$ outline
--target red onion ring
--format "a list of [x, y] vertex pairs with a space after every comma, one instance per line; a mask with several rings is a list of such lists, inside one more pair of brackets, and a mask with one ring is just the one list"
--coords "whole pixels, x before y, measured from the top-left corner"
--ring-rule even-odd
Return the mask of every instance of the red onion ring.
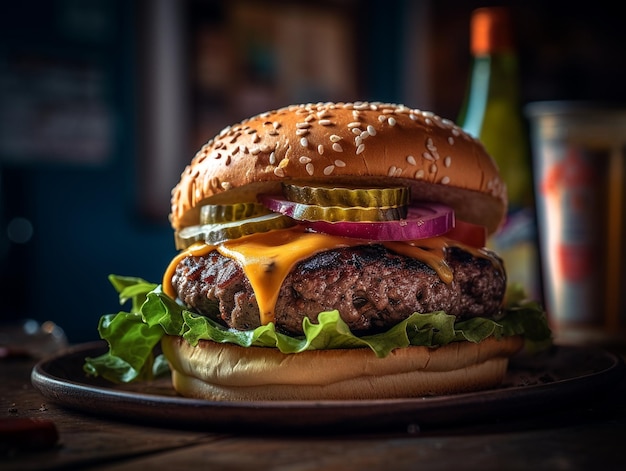
[[[454, 228], [455, 220], [453, 209], [443, 204], [426, 202], [421, 202], [410, 205], [406, 219], [402, 219], [390, 221], [362, 222], [346, 221], [335, 222], [319, 221], [300, 221], [315, 232], [321, 232], [333, 235], [372, 240], [389, 241], [423, 239], [442, 235]], [[259, 198], [269, 209], [293, 217], [296, 203], [285, 200], [282, 196], [274, 196], [264, 195]]]

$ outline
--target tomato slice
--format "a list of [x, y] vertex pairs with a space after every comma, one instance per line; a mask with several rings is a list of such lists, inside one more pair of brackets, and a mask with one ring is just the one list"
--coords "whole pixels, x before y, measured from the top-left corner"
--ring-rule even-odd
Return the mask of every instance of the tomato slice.
[[445, 234], [446, 237], [460, 242], [472, 247], [478, 248], [482, 248], [486, 246], [487, 232], [486, 227], [470, 223], [456, 219], [455, 222], [455, 227]]

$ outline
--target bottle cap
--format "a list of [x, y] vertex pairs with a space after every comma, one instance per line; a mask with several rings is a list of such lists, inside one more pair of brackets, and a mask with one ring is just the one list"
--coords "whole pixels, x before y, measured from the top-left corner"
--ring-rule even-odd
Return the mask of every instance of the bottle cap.
[[509, 9], [505, 7], [486, 7], [474, 10], [472, 14], [470, 27], [471, 29], [471, 53], [474, 55], [482, 55], [500, 52], [510, 52], [514, 50], [512, 23]]

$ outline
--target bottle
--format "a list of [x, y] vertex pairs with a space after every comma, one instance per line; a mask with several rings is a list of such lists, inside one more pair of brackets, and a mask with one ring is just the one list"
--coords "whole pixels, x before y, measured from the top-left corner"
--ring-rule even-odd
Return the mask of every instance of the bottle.
[[457, 122], [463, 129], [480, 140], [497, 163], [508, 190], [509, 208], [506, 221], [499, 231], [488, 240], [488, 245], [502, 255], [510, 284], [519, 284], [531, 298], [539, 300], [541, 296], [541, 288], [535, 219], [534, 194], [529, 136], [522, 110], [518, 55], [514, 41], [513, 26], [509, 10], [505, 7], [490, 7], [473, 10], [470, 24], [471, 38], [470, 45], [472, 60], [469, 82]]

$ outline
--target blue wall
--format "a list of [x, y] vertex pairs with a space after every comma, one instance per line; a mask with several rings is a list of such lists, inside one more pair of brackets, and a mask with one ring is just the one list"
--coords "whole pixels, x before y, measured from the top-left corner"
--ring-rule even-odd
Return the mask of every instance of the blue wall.
[[[27, 77], [33, 80], [33, 93], [39, 93], [38, 113], [45, 115], [46, 94], [35, 88], [57, 82], [40, 81], [23, 70], [23, 63], [30, 60], [38, 67], [49, 61], [64, 68], [64, 64], [87, 64], [102, 73], [100, 88], [96, 90], [106, 107], [112, 136], [109, 152], [101, 161], [81, 163], [79, 158], [69, 162], [41, 151], [7, 150], [0, 154], [0, 220], [2, 227], [0, 238], [0, 254], [2, 277], [0, 321], [9, 322], [25, 318], [33, 318], [40, 321], [52, 320], [63, 328], [72, 343], [97, 339], [97, 321], [102, 314], [119, 310], [117, 296], [106, 278], [111, 273], [138, 276], [157, 282], [174, 252], [173, 237], [167, 221], [152, 221], [143, 217], [138, 209], [137, 128], [137, 112], [136, 17], [132, 2], [114, 0], [78, 2], [25, 0], [4, 6], [0, 21], [0, 82], [7, 97], [7, 87], [19, 88], [28, 104], [28, 84], [14, 83]], [[32, 238], [22, 244], [7, 239], [6, 227], [14, 217], [25, 218], [33, 224]], [[1, 125], [9, 129], [11, 114], [19, 113], [19, 106], [12, 108], [8, 117], [5, 99]], [[13, 137], [4, 135], [5, 143]], [[71, 95], [72, 91], [58, 93]]]

